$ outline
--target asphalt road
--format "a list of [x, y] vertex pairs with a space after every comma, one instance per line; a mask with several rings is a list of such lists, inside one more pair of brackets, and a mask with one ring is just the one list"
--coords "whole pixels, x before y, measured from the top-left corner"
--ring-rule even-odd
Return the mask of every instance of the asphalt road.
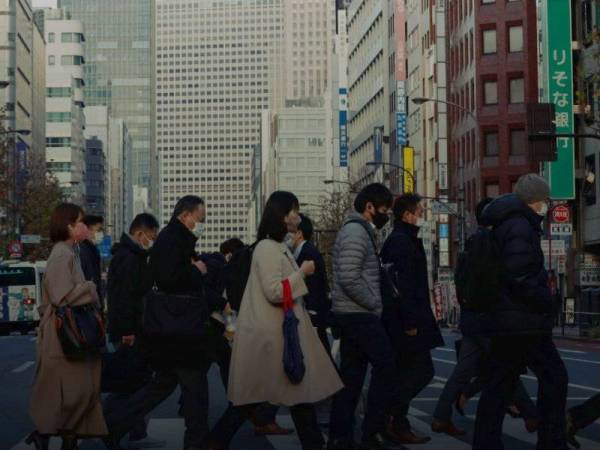
[[[30, 389], [34, 372], [35, 336], [0, 336], [0, 450], [29, 448], [21, 442], [33, 428], [28, 415]], [[584, 343], [556, 340], [569, 372], [569, 406], [577, 404], [600, 391], [600, 343]], [[414, 402], [411, 411], [411, 423], [421, 433], [431, 435], [430, 426], [432, 413], [445, 381], [451, 373], [455, 362], [454, 341], [459, 335], [445, 331], [446, 347], [434, 350], [433, 354], [436, 370], [436, 377]], [[151, 436], [168, 441], [167, 449], [182, 449], [183, 420], [176, 416], [178, 392], [153, 413], [149, 426]], [[231, 446], [232, 450], [300, 450], [300, 444], [295, 434], [287, 437], [256, 438], [250, 425], [245, 425]], [[505, 419], [504, 434], [505, 448], [512, 450], [535, 449], [536, 436], [526, 432], [521, 419]], [[443, 449], [462, 450], [470, 449], [471, 432], [462, 440], [436, 434], [429, 444], [413, 447], [425, 450]], [[225, 408], [225, 393], [214, 369], [211, 375], [211, 420], [215, 421]], [[600, 448], [600, 421], [579, 434], [583, 449], [591, 450]], [[455, 417], [456, 424], [472, 432], [477, 397], [467, 405], [465, 418]], [[535, 378], [527, 375], [522, 378], [531, 395], [535, 398], [537, 385]], [[282, 409], [278, 418], [280, 424], [293, 426], [288, 411]], [[82, 450], [103, 449], [99, 441], [90, 441], [81, 446]], [[51, 445], [52, 449], [61, 447], [58, 441]]]

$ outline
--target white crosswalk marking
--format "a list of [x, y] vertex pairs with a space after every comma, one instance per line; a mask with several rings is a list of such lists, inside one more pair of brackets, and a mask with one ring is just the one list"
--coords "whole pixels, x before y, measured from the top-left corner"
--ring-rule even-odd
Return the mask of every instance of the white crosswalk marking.
[[11, 371], [13, 373], [19, 373], [24, 371], [35, 364], [34, 361], [28, 361], [16, 368]]

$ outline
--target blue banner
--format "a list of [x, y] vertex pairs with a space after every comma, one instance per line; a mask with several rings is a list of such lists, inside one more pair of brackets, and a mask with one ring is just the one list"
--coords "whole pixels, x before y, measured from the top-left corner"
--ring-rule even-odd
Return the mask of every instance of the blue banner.
[[383, 127], [375, 127], [373, 135], [374, 153], [374, 162], [383, 162]]
[[398, 146], [401, 147], [408, 145], [407, 132], [407, 117], [406, 113], [402, 113], [398, 112], [396, 115], [396, 141]]
[[101, 243], [97, 246], [100, 253], [102, 259], [107, 259], [111, 256], [112, 240], [112, 236], [110, 235], [105, 235]]
[[25, 187], [26, 180], [27, 174], [27, 151], [28, 147], [27, 144], [21, 141], [17, 141], [16, 146], [16, 194], [18, 199], [20, 200], [23, 194]]
[[347, 122], [347, 89], [343, 88], [339, 88], [339, 97], [340, 101], [339, 108], [339, 147], [340, 167], [348, 167], [348, 145]]

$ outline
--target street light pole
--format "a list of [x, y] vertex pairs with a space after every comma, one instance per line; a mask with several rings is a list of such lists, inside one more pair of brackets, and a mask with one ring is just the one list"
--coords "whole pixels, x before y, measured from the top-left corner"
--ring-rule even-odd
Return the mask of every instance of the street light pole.
[[404, 182], [404, 178], [405, 174], [411, 178], [413, 185], [413, 191], [417, 191], [416, 179], [412, 173], [405, 168], [401, 166], [394, 163], [386, 162], [371, 161], [366, 163], [367, 166], [374, 166], [385, 165], [401, 170], [403, 175], [402, 178], [402, 192], [403, 190]]
[[[438, 99], [423, 97], [417, 97], [412, 99], [412, 102], [416, 105], [421, 105], [428, 102], [441, 103], [459, 110], [467, 114], [473, 119], [475, 127], [476, 154], [477, 168], [479, 169], [480, 154], [479, 149], [480, 139], [478, 118], [474, 112], [454, 102]], [[462, 221], [460, 223], [460, 247], [461, 251], [464, 251], [466, 239], [465, 201], [465, 172], [463, 156], [463, 152], [460, 150], [459, 155], [460, 187], [460, 200]], [[479, 179], [476, 179], [477, 183], [477, 190], [479, 193]]]

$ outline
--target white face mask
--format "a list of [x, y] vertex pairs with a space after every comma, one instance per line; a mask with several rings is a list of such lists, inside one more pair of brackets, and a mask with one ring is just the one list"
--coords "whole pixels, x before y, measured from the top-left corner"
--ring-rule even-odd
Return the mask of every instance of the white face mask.
[[294, 233], [288, 232], [285, 237], [284, 240], [284, 242], [291, 251], [295, 250], [294, 249]]
[[539, 216], [544, 217], [547, 215], [548, 211], [548, 205], [547, 203], [543, 203], [541, 208], [537, 213]]
[[144, 247], [145, 250], [150, 250], [153, 246], [154, 245], [154, 241], [153, 240], [149, 240], [147, 246]]
[[96, 232], [94, 237], [94, 241], [97, 245], [101, 243], [104, 239], [104, 233], [102, 232]]
[[205, 224], [201, 222], [197, 222], [192, 232], [197, 238], [200, 238], [204, 232], [205, 230]]
[[425, 224], [425, 219], [421, 217], [420, 216], [417, 220], [415, 225], [420, 228], [424, 226]]

